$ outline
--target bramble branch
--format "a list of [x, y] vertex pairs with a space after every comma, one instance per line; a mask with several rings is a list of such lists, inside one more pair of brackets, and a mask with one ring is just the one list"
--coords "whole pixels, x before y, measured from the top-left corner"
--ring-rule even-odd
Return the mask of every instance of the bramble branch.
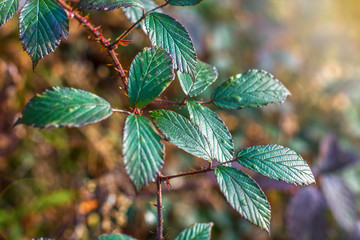
[[160, 173], [156, 179], [157, 191], [157, 205], [156, 203], [157, 209], [157, 224], [158, 222], [157, 231], [157, 235], [156, 239], [159, 240], [163, 240], [163, 224], [162, 207], [163, 209], [162, 202], [162, 191], [161, 180]]

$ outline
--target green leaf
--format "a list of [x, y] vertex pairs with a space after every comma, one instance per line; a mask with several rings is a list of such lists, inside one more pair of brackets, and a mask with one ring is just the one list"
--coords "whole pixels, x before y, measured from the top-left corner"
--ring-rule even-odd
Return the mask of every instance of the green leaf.
[[157, 127], [164, 133], [167, 138], [167, 140], [174, 144], [185, 151], [193, 155], [206, 160], [211, 161], [211, 155], [209, 143], [198, 127], [193, 123], [189, 120], [179, 114], [172, 111], [164, 110], [156, 110], [151, 112], [151, 115]]
[[138, 191], [144, 186], [155, 179], [156, 175], [160, 170], [163, 164], [164, 152], [164, 147], [161, 142], [161, 138], [151, 124], [150, 120], [142, 116], [131, 114], [126, 119], [124, 130], [123, 151], [125, 168], [127, 172], [137, 189]]
[[[153, 2], [153, 0], [139, 0], [142, 4], [143, 5], [143, 9], [139, 8], [127, 8], [123, 10], [126, 16], [132, 23], [136, 23], [143, 15], [143, 11], [147, 12], [157, 7], [158, 5]], [[147, 33], [146, 27], [144, 23], [142, 22], [141, 21], [140, 25], [145, 33]], [[161, 8], [156, 11], [161, 12]]]
[[98, 240], [136, 240], [136, 239], [127, 235], [123, 234], [108, 234], [98, 237]]
[[185, 94], [191, 96], [189, 97], [193, 97], [201, 93], [217, 79], [218, 75], [216, 68], [205, 63], [200, 61], [199, 60], [196, 66], [195, 77], [195, 81], [189, 74], [178, 72], [177, 73], [178, 79], [179, 77], [180, 84]]
[[117, 8], [121, 8], [136, 7], [143, 8], [143, 7], [142, 3], [138, 0], [80, 0], [76, 6], [81, 9], [86, 9], [93, 10], [91, 9], [100, 10], [106, 10], [104, 11], [112, 10]]
[[213, 103], [220, 107], [232, 109], [237, 109], [247, 107], [257, 107], [272, 103], [282, 103], [290, 93], [283, 84], [278, 81], [273, 75], [261, 70], [250, 70], [246, 72], [232, 77], [227, 81], [221, 85], [213, 92], [212, 97]]
[[264, 229], [269, 232], [270, 230], [270, 221], [271, 215], [270, 206], [265, 195], [261, 189], [254, 180], [247, 175], [241, 171], [234, 168], [223, 166], [219, 166], [214, 170], [219, 186], [225, 197], [228, 203], [246, 219], [252, 223]]
[[211, 229], [213, 225], [213, 223], [196, 223], [182, 231], [174, 240], [210, 240], [211, 234]]
[[195, 49], [193, 45], [192, 41], [188, 33], [184, 27], [177, 21], [173, 18], [167, 15], [162, 13], [158, 13], [154, 12], [146, 16], [146, 25], [150, 40], [153, 45], [160, 46], [170, 53], [174, 61], [174, 65], [176, 69], [180, 70], [181, 72], [190, 74], [191, 76], [195, 76], [195, 71], [197, 60]]
[[296, 184], [307, 185], [315, 182], [314, 177], [309, 167], [302, 157], [294, 151], [288, 148], [278, 145], [261, 145], [247, 148], [242, 150], [237, 154], [238, 162], [244, 166], [268, 177]]
[[18, 0], [0, 0], [0, 27], [8, 21], [14, 14], [18, 8], [19, 4]]
[[170, 5], [177, 6], [190, 6], [195, 5], [201, 2], [203, 0], [167, 0], [167, 1]]
[[211, 156], [219, 162], [225, 162], [231, 160], [233, 157], [234, 151], [234, 147], [231, 135], [226, 126], [216, 113], [198, 103], [192, 102], [188, 102], [187, 105], [190, 114], [190, 118], [194, 123], [198, 125], [201, 132], [208, 140], [211, 147]]
[[134, 107], [141, 108], [145, 106], [157, 97], [171, 82], [174, 78], [174, 74], [172, 66], [172, 60], [169, 54], [164, 50], [160, 47], [156, 47], [152, 48], [146, 48], [136, 56], [131, 65], [129, 75], [129, 88], [128, 90], [130, 106]]
[[33, 68], [35, 68], [39, 60], [54, 50], [60, 43], [62, 37], [67, 38], [69, 27], [69, 23], [66, 12], [64, 10], [55, 0], [28, 0], [25, 4], [20, 13], [19, 19], [20, 39], [24, 49], [30, 56], [33, 62]]
[[40, 128], [61, 127], [78, 127], [100, 121], [108, 117], [112, 114], [112, 109], [109, 103], [99, 96], [83, 90], [71, 88], [67, 88], [53, 87], [32, 98], [26, 106], [23, 112], [23, 116], [16, 121], [15, 125], [20, 124], [25, 124]]

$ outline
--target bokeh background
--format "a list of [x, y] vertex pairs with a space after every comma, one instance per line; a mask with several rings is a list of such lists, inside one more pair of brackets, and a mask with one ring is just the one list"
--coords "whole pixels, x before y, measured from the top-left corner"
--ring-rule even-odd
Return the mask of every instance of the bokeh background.
[[[263, 187], [272, 207], [271, 236], [244, 220], [227, 205], [211, 173], [171, 181], [172, 191], [164, 190], [165, 232], [167, 239], [172, 239], [184, 228], [196, 222], [214, 222], [213, 239], [360, 239], [359, 211], [360, 207], [360, 167], [358, 163], [360, 147], [360, 2], [355, 0], [236, 0], [206, 0], [194, 7], [168, 7], [164, 10], [184, 24], [194, 41], [199, 59], [216, 66], [219, 72], [219, 80], [199, 97], [207, 101], [213, 89], [231, 76], [253, 68], [264, 69], [276, 76], [293, 93], [284, 104], [237, 111], [229, 111], [211, 106], [225, 122], [233, 135], [236, 150], [256, 144], [279, 144], [290, 147], [302, 155], [312, 168], [317, 178], [317, 185], [308, 187], [296, 187], [277, 183], [249, 172]], [[155, 187], [153, 183], [137, 194], [124, 170], [121, 153], [122, 131], [125, 115], [116, 114], [106, 121], [77, 129], [60, 129], [40, 130], [22, 126], [12, 127], [27, 102], [37, 93], [51, 86], [69, 86], [86, 90], [102, 96], [118, 108], [126, 109], [129, 104], [120, 88], [120, 82], [105, 51], [94, 41], [88, 39], [88, 33], [74, 20], [70, 20], [70, 32], [67, 40], [63, 40], [59, 48], [41, 61], [33, 73], [31, 59], [23, 51], [19, 40], [17, 15], [0, 29], [0, 239], [28, 239], [42, 236], [57, 239], [93, 239], [106, 232], [123, 232], [141, 239], [155, 239], [156, 226]], [[101, 25], [105, 36], [115, 37], [131, 25], [121, 10], [106, 12], [87, 11], [94, 25]], [[168, 143], [163, 174], [172, 174], [204, 166], [206, 162], [194, 158]], [[117, 49], [121, 63], [127, 70], [133, 58], [145, 46], [149, 46], [148, 37], [138, 28], [127, 39], [135, 42]], [[178, 81], [174, 82], [161, 96], [173, 100], [183, 99]], [[153, 104], [146, 108], [172, 107]]]

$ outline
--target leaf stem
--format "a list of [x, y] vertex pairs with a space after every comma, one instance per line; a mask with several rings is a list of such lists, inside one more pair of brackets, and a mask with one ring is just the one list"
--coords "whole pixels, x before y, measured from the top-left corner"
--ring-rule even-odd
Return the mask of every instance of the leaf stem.
[[210, 104], [214, 103], [213, 102], [213, 100], [208, 100], [210, 101], [194, 101], [201, 104], [203, 105]]
[[132, 113], [130, 112], [125, 110], [117, 109], [112, 109], [113, 112], [125, 113], [130, 115]]
[[173, 101], [165, 99], [164, 99], [157, 98], [153, 100], [156, 102], [161, 102], [171, 104], [178, 105], [182, 106], [180, 105], [184, 105], [187, 103], [182, 101], [182, 102]]
[[164, 239], [163, 234], [163, 224], [162, 207], [163, 209], [162, 202], [162, 191], [161, 180], [160, 173], [156, 179], [157, 191], [157, 205], [156, 203], [157, 209], [157, 224], [158, 222], [157, 231], [157, 235], [156, 240], [162, 240]]

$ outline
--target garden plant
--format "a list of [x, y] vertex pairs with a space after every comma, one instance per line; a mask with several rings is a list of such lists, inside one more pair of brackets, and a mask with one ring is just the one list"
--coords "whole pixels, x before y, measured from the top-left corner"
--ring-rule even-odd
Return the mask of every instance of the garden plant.
[[[252, 69], [231, 77], [216, 88], [207, 100], [198, 99], [197, 96], [218, 79], [217, 68], [198, 59], [194, 45], [188, 32], [180, 22], [162, 11], [165, 7], [201, 5], [201, 0], [168, 0], [159, 5], [149, 0], [81, 0], [77, 3], [60, 0], [27, 0], [20, 10], [19, 23], [20, 39], [24, 49], [31, 58], [34, 70], [41, 59], [54, 50], [63, 38], [67, 38], [69, 29], [69, 19], [74, 19], [87, 29], [90, 35], [108, 55], [122, 85], [120, 91], [128, 97], [129, 105], [127, 109], [120, 109], [105, 100], [106, 96], [101, 97], [89, 92], [79, 89], [63, 87], [53, 87], [38, 94], [28, 102], [15, 125], [23, 124], [39, 128], [81, 127], [101, 121], [115, 114], [127, 114], [126, 121], [123, 125], [122, 144], [123, 159], [126, 171], [138, 193], [145, 186], [152, 184], [156, 190], [157, 225], [156, 240], [164, 239], [162, 189], [166, 185], [170, 190], [172, 179], [210, 172], [215, 175], [220, 189], [229, 205], [237, 211], [242, 217], [270, 233], [270, 205], [263, 191], [254, 180], [238, 167], [233, 167], [233, 163], [239, 163], [244, 167], [268, 177], [297, 185], [308, 185], [316, 182], [308, 165], [298, 153], [286, 147], [275, 144], [251, 146], [235, 153], [231, 134], [221, 118], [210, 108], [214, 105], [219, 108], [238, 110], [245, 108], [254, 108], [273, 103], [282, 103], [290, 94], [286, 87], [271, 74], [263, 70]], [[117, 37], [109, 39], [102, 35], [101, 27], [95, 27], [81, 9], [107, 11], [121, 7], [133, 25]], [[207, 161], [206, 166], [172, 175], [162, 175], [162, 167], [166, 159], [164, 142], [168, 142], [196, 157]], [[139, 26], [147, 34], [152, 46], [143, 48], [133, 60], [129, 70], [125, 70], [115, 50], [132, 43], [125, 38]], [[210, 218], [208, 223], [196, 223], [179, 234], [175, 239], [210, 239], [212, 224]], [[19, 8], [19, 0], [0, 0], [0, 26], [7, 22]], [[184, 95], [181, 101], [170, 100], [160, 95], [173, 81], [179, 81]], [[105, 233], [98, 239], [133, 239], [132, 237], [122, 234]], [[187, 113], [165, 109], [170, 106], [184, 107]], [[159, 103], [163, 108], [153, 110], [146, 106], [153, 103]]]

